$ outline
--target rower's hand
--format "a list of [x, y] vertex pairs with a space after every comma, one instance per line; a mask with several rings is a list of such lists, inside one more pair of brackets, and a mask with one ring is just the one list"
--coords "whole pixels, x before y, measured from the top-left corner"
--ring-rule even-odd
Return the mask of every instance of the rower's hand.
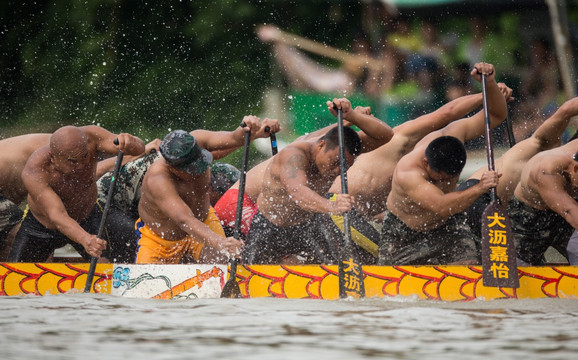
[[[250, 132], [251, 134], [251, 139], [255, 139], [261, 127], [261, 121], [259, 117], [252, 115], [247, 115], [246, 117], [245, 115], [241, 123], [246, 125], [242, 127], [244, 131], [245, 132]], [[243, 136], [244, 138], [244, 134], [243, 132]]]
[[[326, 104], [328, 107], [328, 109], [333, 116], [337, 117], [337, 109], [341, 109], [344, 120], [350, 120], [353, 113], [353, 109], [350, 101], [346, 98], [334, 98], [333, 101], [327, 101]], [[344, 123], [345, 126], [351, 125], [350, 123], [346, 124]]]
[[273, 119], [265, 118], [262, 122], [259, 131], [255, 134], [256, 138], [266, 138], [270, 136], [271, 134], [275, 134], [281, 130], [281, 127], [278, 120], [277, 119]]
[[146, 155], [160, 151], [160, 146], [161, 140], [157, 138], [152, 141], [146, 144], [145, 147], [145, 151], [144, 155]]
[[487, 80], [490, 81], [495, 81], [495, 70], [493, 65], [491, 64], [481, 62], [476, 64], [475, 63], [474, 68], [471, 72], [472, 77], [476, 80], [476, 81], [481, 82], [481, 74], [485, 75]]
[[103, 251], [106, 250], [107, 245], [106, 241], [97, 237], [97, 235], [87, 234], [82, 240], [82, 244], [89, 255], [93, 257], [97, 258], [101, 257]]
[[123, 151], [124, 154], [128, 155], [139, 156], [145, 152], [145, 146], [144, 141], [137, 137], [133, 135], [126, 133], [121, 133], [117, 135], [116, 139], [118, 143], [115, 142], [115, 146], [116, 146], [118, 150]]
[[356, 106], [354, 110], [355, 111], [360, 113], [364, 115], [368, 115], [370, 116], [372, 115], [371, 108], [372, 107], [366, 106]]
[[511, 96], [513, 92], [513, 90], [503, 83], [497, 83], [498, 87], [504, 96], [507, 102], [513, 101], [514, 99], [515, 98]]
[[335, 201], [329, 201], [330, 205], [328, 213], [332, 215], [339, 215], [351, 210], [353, 207], [353, 197], [348, 194], [338, 194]]
[[242, 252], [244, 248], [244, 242], [233, 237], [227, 237], [219, 241], [217, 245], [219, 251], [225, 255], [230, 258], [238, 258]]
[[481, 188], [481, 192], [483, 193], [487, 192], [490, 188], [494, 188], [498, 185], [498, 181], [502, 174], [495, 171], [487, 171], [485, 172], [484, 172], [480, 179], [480, 181], [477, 185]]

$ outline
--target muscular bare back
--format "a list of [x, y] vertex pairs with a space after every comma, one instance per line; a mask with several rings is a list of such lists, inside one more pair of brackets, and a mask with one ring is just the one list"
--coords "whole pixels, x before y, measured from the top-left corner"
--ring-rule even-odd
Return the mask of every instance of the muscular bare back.
[[537, 154], [529, 160], [520, 175], [520, 181], [515, 190], [515, 197], [537, 209], [542, 210], [554, 207], [553, 204], [548, 204], [548, 199], [544, 199], [543, 196], [550, 197], [551, 194], [556, 193], [552, 198], [553, 199], [561, 195], [566, 197], [566, 193], [575, 198], [577, 190], [573, 185], [572, 171], [567, 170], [577, 164], [573, 157], [578, 151], [578, 140], [575, 140], [563, 146]]
[[[386, 204], [387, 196], [391, 190], [391, 185], [393, 172], [397, 163], [406, 152], [409, 145], [409, 139], [404, 136], [397, 136], [397, 133], [389, 142], [375, 150], [360, 155], [356, 160], [350, 171], [347, 172], [349, 194], [354, 197], [356, 209], [362, 214], [369, 217], [379, 214], [386, 210]], [[341, 193], [341, 181], [339, 176], [334, 182], [329, 190], [330, 193]]]
[[0, 178], [0, 190], [6, 198], [16, 204], [20, 204], [26, 198], [27, 192], [22, 181], [21, 176], [23, 170], [26, 162], [33, 152], [43, 146], [48, 145], [51, 134], [38, 133], [40, 134], [30, 134], [18, 136], [6, 139], [0, 141]]
[[455, 190], [459, 176], [445, 179], [434, 179], [430, 177], [422, 161], [425, 155], [423, 150], [423, 152], [415, 151], [405, 156], [395, 169], [393, 177], [394, 179], [391, 191], [387, 199], [387, 207], [394, 215], [403, 220], [406, 225], [411, 228], [418, 231], [425, 231], [437, 228], [447, 220], [447, 215], [439, 212], [432, 207], [416, 199], [424, 199], [424, 196], [416, 196], [416, 189], [422, 193], [429, 193], [433, 196], [434, 192], [440, 195], [451, 193]]
[[[313, 143], [305, 141], [289, 145], [281, 156], [272, 159], [264, 175], [262, 191], [258, 198], [258, 206], [261, 212], [265, 214], [270, 221], [279, 226], [289, 226], [301, 223], [311, 216], [308, 212], [301, 208], [292, 198], [289, 194], [282, 180], [282, 172], [286, 171], [289, 177], [298, 177], [297, 170], [301, 163], [311, 163], [311, 148]], [[308, 166], [305, 170], [307, 181], [307, 186], [318, 194], [322, 196], [329, 187], [330, 183], [327, 179], [320, 177], [317, 169], [313, 166]]]
[[[336, 201], [330, 201], [324, 197], [340, 170], [339, 163], [339, 146], [330, 147], [325, 140], [313, 137], [308, 139], [294, 142], [285, 148], [272, 159], [265, 173], [262, 184], [262, 189], [257, 201], [259, 210], [274, 224], [278, 226], [292, 226], [305, 222], [315, 213], [341, 213], [350, 209], [352, 204], [350, 195], [340, 195]], [[353, 163], [354, 158], [352, 154], [346, 153], [346, 161], [349, 166]]]

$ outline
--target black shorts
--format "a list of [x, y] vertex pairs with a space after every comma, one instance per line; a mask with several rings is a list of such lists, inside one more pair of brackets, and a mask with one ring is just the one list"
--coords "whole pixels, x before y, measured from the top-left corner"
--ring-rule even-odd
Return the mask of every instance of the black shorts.
[[508, 205], [507, 211], [510, 217], [516, 245], [516, 250], [518, 258], [531, 265], [541, 265], [545, 263], [544, 254], [550, 245], [557, 249], [562, 255], [567, 256], [566, 248], [574, 229], [564, 218], [555, 212], [550, 210], [538, 210], [522, 202], [514, 196]]
[[[354, 210], [349, 212], [349, 221], [352, 247], [356, 260], [360, 263], [366, 265], [374, 265], [377, 263], [378, 251], [378, 246], [380, 239], [380, 232]], [[341, 215], [335, 215], [323, 214], [321, 216], [323, 220], [323, 235], [329, 239], [328, 242], [333, 243], [342, 244], [344, 240], [344, 217]], [[335, 194], [328, 194], [327, 197], [333, 200]]]
[[23, 212], [18, 206], [11, 201], [4, 197], [0, 190], [0, 251], [2, 251], [6, 245], [6, 238], [8, 234], [13, 227], [17, 224], [21, 222], [23, 216]]
[[337, 263], [338, 257], [336, 257], [336, 244], [328, 244], [326, 238], [323, 236], [321, 224], [322, 220], [320, 214], [315, 214], [305, 222], [296, 226], [280, 227], [275, 225], [268, 220], [261, 212], [257, 212], [257, 214], [253, 217], [250, 230], [242, 256], [241, 261], [246, 264], [279, 264], [284, 257], [291, 255], [296, 255], [302, 257], [305, 263], [314, 264], [330, 264]]
[[[49, 230], [36, 219], [30, 211], [28, 211], [17, 234], [8, 259], [9, 262], [45, 262], [54, 250], [69, 244], [73, 246], [85, 260], [89, 261], [91, 258], [82, 245], [71, 240], [56, 230]], [[134, 230], [134, 222], [120, 210], [111, 207], [108, 215], [106, 224], [102, 238], [108, 242], [107, 250], [101, 255], [113, 262], [120, 263], [134, 263], [136, 258], [136, 234]], [[102, 216], [102, 207], [96, 204], [88, 217], [79, 224], [84, 230], [91, 234], [97, 234]]]
[[481, 254], [476, 247], [476, 242], [481, 242], [476, 236], [472, 234], [463, 214], [458, 214], [451, 217], [441, 226], [431, 231], [421, 232], [411, 229], [402, 221], [390, 212], [386, 211], [382, 229], [378, 265], [444, 265], [457, 262], [472, 260], [481, 261]]
[[[486, 192], [477, 199], [464, 212], [469, 226], [472, 232], [481, 238], [481, 226], [482, 226], [481, 222], [483, 213], [487, 207], [491, 202], [491, 198], [489, 192]], [[481, 181], [477, 179], [469, 179], [458, 186], [457, 191], [463, 191], [479, 183]], [[476, 243], [478, 250], [481, 251], [481, 241]]]

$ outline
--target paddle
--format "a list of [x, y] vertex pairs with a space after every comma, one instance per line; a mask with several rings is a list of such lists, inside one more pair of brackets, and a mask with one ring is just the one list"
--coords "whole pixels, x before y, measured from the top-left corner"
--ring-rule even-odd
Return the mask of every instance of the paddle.
[[516, 143], [515, 137], [513, 132], [513, 128], [512, 121], [510, 116], [509, 109], [507, 114], [506, 121], [506, 125], [509, 143], [510, 148], [514, 146]]
[[[239, 180], [239, 188], [237, 202], [236, 214], [234, 231], [233, 235], [236, 239], [240, 239], [242, 214], [244, 198], [246, 174], [248, 165], [248, 157], [250, 141], [250, 131], [245, 132], [245, 133], [241, 173]], [[241, 293], [236, 277], [238, 261], [237, 257], [231, 258], [229, 277], [222, 290], [221, 294], [221, 298], [241, 298]], [[246, 127], [246, 123], [242, 122], [240, 127]]]
[[[490, 189], [490, 203], [483, 212], [481, 221], [482, 225], [481, 229], [482, 249], [482, 277], [484, 286], [493, 287], [498, 287], [519, 288], [519, 281], [516, 260], [516, 254], [513, 234], [509, 217], [504, 209], [499, 202], [497, 195], [496, 187]], [[485, 127], [486, 148], [488, 163], [488, 170], [495, 171], [492, 141], [490, 123], [490, 116], [486, 84], [486, 76], [482, 74], [482, 87]]]
[[[108, 215], [114, 193], [116, 181], [120, 168], [122, 164], [123, 155], [123, 151], [119, 150], [115, 164], [112, 177], [110, 187], [107, 196], [106, 204], [104, 209], [98, 231], [97, 237], [101, 239], [103, 234], [105, 225]], [[85, 285], [84, 292], [90, 292], [98, 258], [92, 256], [89, 269]], [[118, 139], [114, 139], [114, 144], [117, 145], [119, 144]]]
[[[273, 156], [277, 154], [278, 150], [276, 137], [275, 133], [270, 133], [270, 137], [272, 153]], [[265, 129], [265, 131], [269, 133], [270, 132], [270, 128], [268, 125]]]
[[[357, 298], [365, 297], [365, 292], [363, 274], [361, 265], [354, 256], [351, 237], [351, 233], [349, 212], [343, 213], [344, 223], [344, 242], [339, 255], [338, 269], [339, 277], [339, 292], [340, 298], [352, 297]], [[347, 179], [347, 172], [344, 139], [344, 130], [342, 110], [333, 105], [337, 109], [339, 149], [340, 168], [341, 180], [341, 194], [348, 194]]]

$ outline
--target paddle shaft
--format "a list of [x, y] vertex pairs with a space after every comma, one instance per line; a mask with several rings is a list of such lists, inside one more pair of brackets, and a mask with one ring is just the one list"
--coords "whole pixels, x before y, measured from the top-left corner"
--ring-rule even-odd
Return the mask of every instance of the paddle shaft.
[[[270, 136], [272, 154], [273, 156], [277, 154], [278, 152], [277, 142], [275, 133], [270, 133]], [[265, 129], [266, 132], [270, 132], [270, 128], [268, 125]]]
[[[348, 194], [347, 175], [346, 156], [345, 152], [344, 137], [344, 130], [342, 110], [338, 108], [337, 112], [338, 124], [339, 154], [340, 162], [341, 186], [341, 194]], [[347, 223], [345, 229], [346, 238], [346, 242], [350, 239], [350, 229]], [[347, 211], [343, 216], [345, 222], [349, 223], [349, 215]]]
[[248, 131], [245, 133], [244, 144], [242, 159], [242, 165], [241, 172], [239, 180], [239, 187], [237, 203], [234, 233], [234, 238], [239, 239], [240, 237], [240, 232], [242, 216], [243, 204], [245, 188], [246, 178], [246, 174], [248, 166], [248, 157], [250, 141], [250, 137], [251, 133]]
[[[490, 119], [489, 103], [487, 93], [486, 75], [481, 73], [482, 81], [481, 83], [482, 87], [483, 104], [484, 112], [485, 132], [486, 144], [486, 151], [488, 163], [488, 167], [489, 171], [495, 171], [494, 154], [493, 149]], [[496, 187], [489, 189], [491, 201], [496, 201], [497, 197]]]
[[[240, 239], [242, 214], [246, 179], [246, 174], [248, 166], [248, 157], [251, 133], [248, 130], [245, 134], [243, 151], [241, 172], [239, 180], [239, 188], [237, 202], [235, 222], [233, 235], [236, 239]], [[240, 292], [238, 284], [236, 280], [236, 276], [238, 261], [238, 257], [232, 257], [230, 265], [230, 273], [229, 278], [223, 288], [221, 295], [221, 297], [227, 297], [240, 296]], [[246, 123], [242, 122], [240, 127], [246, 127]]]
[[[349, 212], [343, 213], [344, 227], [344, 241], [343, 246], [340, 250], [338, 262], [339, 286], [340, 297], [344, 298], [349, 296], [362, 297], [366, 296], [363, 282], [363, 275], [361, 266], [354, 258], [352, 248], [351, 239], [350, 216]], [[341, 109], [337, 109], [339, 150], [340, 169], [341, 181], [341, 194], [348, 194], [347, 177], [347, 172], [344, 135], [343, 115]], [[344, 268], [347, 263], [348, 268]]]
[[513, 128], [512, 121], [508, 110], [506, 121], [506, 123], [507, 131], [509, 143], [510, 148], [517, 144], [516, 143], [515, 137], [513, 132]]
[[[519, 282], [513, 233], [508, 215], [499, 202], [496, 189], [494, 187], [489, 189], [491, 201], [482, 214], [481, 225], [482, 223], [482, 232], [481, 236], [482, 244], [482, 281], [484, 286], [493, 287], [506, 287], [515, 288], [519, 287]], [[488, 162], [488, 169], [495, 172], [494, 156], [493, 151], [490, 121], [489, 103], [487, 94], [486, 79], [486, 75], [481, 74], [482, 80], [482, 89], [484, 112], [486, 147]], [[501, 252], [493, 253], [492, 248], [502, 247], [504, 244], [505, 257]]]
[[[114, 194], [117, 177], [121, 167], [123, 158], [123, 151], [119, 150], [116, 160], [115, 165], [113, 172], [105, 206], [103, 212], [97, 235], [98, 238], [101, 239], [103, 234], [110, 207], [112, 202], [112, 198]], [[89, 269], [85, 285], [84, 292], [90, 292], [98, 258], [92, 256]], [[115, 145], [118, 145], [118, 139], [114, 140]]]

